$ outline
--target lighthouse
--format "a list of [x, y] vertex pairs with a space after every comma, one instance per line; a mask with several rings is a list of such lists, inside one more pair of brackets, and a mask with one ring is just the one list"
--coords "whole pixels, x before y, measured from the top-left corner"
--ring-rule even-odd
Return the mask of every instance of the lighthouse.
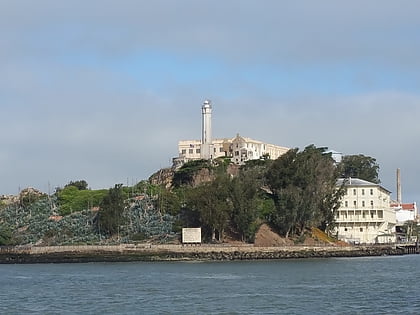
[[212, 108], [211, 101], [209, 100], [205, 100], [202, 106], [202, 130], [201, 153], [201, 158], [207, 160], [212, 158], [213, 154], [212, 149], [213, 151], [212, 140], [212, 133], [211, 124]]

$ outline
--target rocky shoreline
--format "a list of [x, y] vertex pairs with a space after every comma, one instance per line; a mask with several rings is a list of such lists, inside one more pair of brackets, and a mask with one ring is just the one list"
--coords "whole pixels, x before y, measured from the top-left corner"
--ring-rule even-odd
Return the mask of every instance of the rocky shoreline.
[[23, 247], [0, 248], [0, 264], [52, 263], [112, 262], [149, 261], [222, 261], [245, 260], [292, 259], [315, 258], [346, 257], [380, 256], [391, 255], [403, 255], [407, 253], [404, 249], [393, 246], [362, 246], [348, 247], [316, 246], [312, 247], [300, 246], [270, 247], [238, 246], [205, 246], [201, 245], [195, 246], [169, 245], [146, 245], [138, 246], [125, 244], [112, 246], [79, 246]]

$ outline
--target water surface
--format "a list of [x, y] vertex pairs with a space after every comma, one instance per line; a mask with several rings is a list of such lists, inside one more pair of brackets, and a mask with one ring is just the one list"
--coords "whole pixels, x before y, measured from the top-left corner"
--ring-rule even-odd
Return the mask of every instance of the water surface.
[[420, 314], [420, 254], [408, 256], [287, 260], [230, 262], [163, 262], [56, 264], [0, 265], [0, 314], [7, 314], [281, 314]]

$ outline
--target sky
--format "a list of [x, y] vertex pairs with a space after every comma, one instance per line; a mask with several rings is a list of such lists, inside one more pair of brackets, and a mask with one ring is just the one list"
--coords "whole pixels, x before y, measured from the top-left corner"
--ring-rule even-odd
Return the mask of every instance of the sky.
[[202, 102], [209, 98], [213, 105], [213, 137], [230, 138], [238, 134], [282, 146], [302, 149], [311, 144], [328, 148], [347, 155], [362, 154], [376, 158], [379, 165], [381, 184], [396, 196], [396, 169], [401, 168], [403, 202], [420, 202], [420, 189], [417, 178], [420, 168], [418, 161], [420, 128], [420, 5], [419, 1], [356, 0], [352, 1], [202, 0], [77, 0], [67, 1], [45, 0], [0, 0], [0, 194], [17, 194], [19, 190], [31, 186], [48, 193], [70, 181], [85, 179], [92, 189], [113, 187], [117, 183], [132, 185], [171, 163], [172, 158], [178, 155], [177, 142], [184, 139], [200, 139]]

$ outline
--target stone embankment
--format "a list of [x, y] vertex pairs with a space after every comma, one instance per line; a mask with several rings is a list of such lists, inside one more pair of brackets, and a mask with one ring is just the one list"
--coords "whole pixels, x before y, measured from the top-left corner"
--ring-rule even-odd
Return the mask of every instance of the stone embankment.
[[59, 263], [82, 262], [112, 262], [143, 261], [213, 261], [246, 260], [285, 259], [308, 258], [349, 257], [395, 255], [404, 255], [405, 251], [394, 246], [360, 246], [354, 247], [312, 246], [256, 247], [252, 245], [233, 246], [215, 245], [199, 245], [193, 246], [171, 245], [155, 245], [147, 244], [137, 245], [124, 244], [112, 246], [58, 246], [40, 247], [32, 246], [0, 247], [0, 263]]

